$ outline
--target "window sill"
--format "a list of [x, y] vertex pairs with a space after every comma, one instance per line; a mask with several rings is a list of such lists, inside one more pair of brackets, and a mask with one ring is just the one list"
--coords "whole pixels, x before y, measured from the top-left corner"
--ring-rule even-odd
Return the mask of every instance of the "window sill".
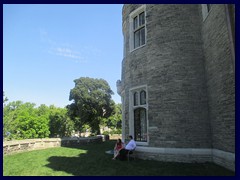
[[130, 54], [131, 53], [141, 48], [146, 46], [146, 44], [143, 45], [138, 47], [134, 49], [130, 50]]
[[139, 146], [148, 146], [148, 142], [142, 142], [136, 141], [136, 145]]

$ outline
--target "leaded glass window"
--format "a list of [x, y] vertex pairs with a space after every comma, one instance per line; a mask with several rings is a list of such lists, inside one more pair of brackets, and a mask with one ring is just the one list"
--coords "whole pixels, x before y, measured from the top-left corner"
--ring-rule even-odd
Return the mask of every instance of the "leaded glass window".
[[135, 92], [134, 95], [134, 106], [137, 106], [138, 104], [138, 92]]
[[133, 128], [132, 129], [131, 133], [134, 134], [134, 139], [140, 143], [145, 143], [148, 141], [148, 137], [147, 132], [148, 132], [147, 115], [148, 110], [147, 109], [148, 105], [147, 100], [147, 90], [146, 86], [144, 86], [131, 90], [132, 102], [132, 116], [131, 120]]
[[146, 113], [146, 109], [144, 108], [138, 108], [134, 110], [134, 136], [136, 141], [147, 142], [147, 126]]
[[143, 89], [140, 93], [140, 105], [142, 105], [146, 104], [146, 93]]

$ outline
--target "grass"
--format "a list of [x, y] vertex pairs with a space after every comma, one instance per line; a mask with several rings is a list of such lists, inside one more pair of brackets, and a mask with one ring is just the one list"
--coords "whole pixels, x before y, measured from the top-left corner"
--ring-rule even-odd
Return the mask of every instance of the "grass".
[[91, 144], [75, 148], [61, 147], [38, 150], [9, 155], [4, 155], [3, 160], [3, 175], [6, 176], [234, 176], [235, 173], [215, 164], [209, 163], [205, 163], [201, 164], [197, 163], [171, 163], [137, 159], [131, 162], [115, 160], [117, 161], [112, 161], [112, 155], [106, 154], [105, 151], [112, 149], [115, 141], [109, 141], [99, 144]]

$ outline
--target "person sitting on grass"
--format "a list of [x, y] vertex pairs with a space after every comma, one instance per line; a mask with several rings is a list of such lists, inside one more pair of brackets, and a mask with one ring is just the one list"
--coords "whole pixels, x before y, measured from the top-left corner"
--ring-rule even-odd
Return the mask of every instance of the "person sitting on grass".
[[123, 147], [124, 149], [124, 143], [122, 143], [121, 139], [118, 139], [115, 145], [114, 150], [114, 157], [112, 158], [114, 161], [119, 154], [119, 152]]
[[134, 141], [132, 136], [130, 134], [129, 138], [130, 140], [128, 144], [127, 144], [125, 148], [122, 148], [119, 152], [119, 159], [122, 160], [126, 159], [126, 156], [128, 152], [135, 149], [136, 147], [136, 142]]

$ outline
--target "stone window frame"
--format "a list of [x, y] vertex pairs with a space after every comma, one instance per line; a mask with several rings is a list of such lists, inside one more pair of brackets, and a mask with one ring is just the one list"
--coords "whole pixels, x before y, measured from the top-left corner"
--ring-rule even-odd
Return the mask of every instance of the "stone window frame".
[[126, 122], [125, 115], [125, 91], [124, 89], [121, 93], [121, 97], [122, 107], [121, 105], [122, 109], [122, 139], [123, 141], [126, 137], [125, 136], [126, 131], [125, 133], [126, 124], [125, 120]]
[[202, 4], [202, 14], [203, 20], [204, 22], [207, 18], [212, 9], [212, 4]]
[[134, 133], [135, 141], [142, 142], [147, 142], [147, 120], [146, 115], [147, 117], [147, 112], [146, 108], [140, 107], [137, 108], [133, 110], [135, 111], [133, 112], [134, 116]]
[[[136, 144], [139, 145], [148, 145], [149, 141], [149, 129], [148, 112], [148, 90], [147, 85], [140, 85], [142, 86], [137, 86], [130, 89], [129, 92], [129, 135], [132, 135], [134, 138], [135, 140], [134, 133], [134, 110], [135, 110], [139, 108], [144, 108], [146, 111], [147, 133], [146, 132], [147, 137], [147, 141], [141, 142], [143, 141], [136, 141]], [[144, 104], [140, 104], [140, 93], [143, 89], [146, 93], [146, 103]], [[135, 92], [138, 92], [138, 105], [134, 105], [134, 96]]]
[[[145, 46], [147, 41], [146, 37], [147, 37], [146, 20], [146, 5], [143, 5], [141, 6], [129, 14], [129, 24], [130, 22], [129, 27], [130, 27], [129, 30], [129, 35], [130, 39], [129, 44], [130, 52], [131, 52], [138, 49], [143, 47]], [[134, 45], [134, 19], [135, 17], [140, 15], [142, 13], [144, 12], [144, 16], [145, 20], [144, 18], [145, 24], [140, 27], [145, 29], [145, 43], [135, 48]], [[137, 30], [139, 30], [138, 28]]]

